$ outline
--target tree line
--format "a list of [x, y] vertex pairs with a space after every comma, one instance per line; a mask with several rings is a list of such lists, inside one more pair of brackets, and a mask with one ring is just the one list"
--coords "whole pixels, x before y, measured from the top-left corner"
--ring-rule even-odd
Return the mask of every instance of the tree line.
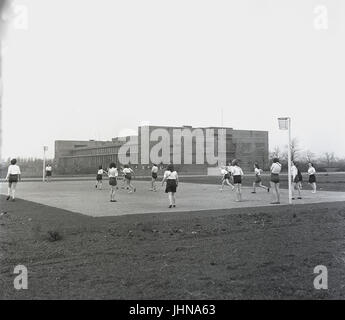
[[[302, 166], [310, 162], [321, 172], [334, 171], [345, 171], [345, 158], [338, 158], [334, 152], [325, 152], [318, 155], [310, 150], [306, 150], [302, 149], [299, 142], [297, 138], [293, 138], [290, 145], [291, 159], [298, 163]], [[280, 159], [284, 167], [288, 166], [287, 165], [288, 153], [288, 146], [286, 145], [283, 150], [279, 146], [275, 146], [270, 152], [270, 158], [276, 157]]]

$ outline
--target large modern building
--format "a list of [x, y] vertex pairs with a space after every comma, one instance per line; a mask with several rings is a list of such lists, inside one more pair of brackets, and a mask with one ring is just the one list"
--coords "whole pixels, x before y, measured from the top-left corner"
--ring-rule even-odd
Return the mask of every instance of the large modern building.
[[99, 165], [107, 168], [110, 162], [116, 162], [119, 166], [128, 163], [137, 170], [147, 172], [153, 162], [163, 167], [172, 162], [179, 171], [188, 174], [207, 174], [209, 169], [226, 163], [235, 158], [239, 160], [244, 170], [252, 170], [254, 162], [258, 162], [263, 168], [267, 168], [269, 159], [268, 136], [268, 131], [236, 130], [232, 128], [212, 127], [203, 128], [187, 126], [177, 127], [151, 126], [140, 126], [138, 130], [138, 136], [117, 137], [109, 141], [69, 141], [61, 140], [55, 141], [55, 162], [57, 172], [63, 174], [95, 173]]

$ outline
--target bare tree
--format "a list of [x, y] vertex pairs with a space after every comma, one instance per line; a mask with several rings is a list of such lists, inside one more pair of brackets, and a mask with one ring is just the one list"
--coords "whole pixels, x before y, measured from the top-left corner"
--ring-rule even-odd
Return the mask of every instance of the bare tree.
[[280, 158], [282, 155], [281, 151], [279, 147], [280, 146], [275, 146], [273, 150], [270, 153], [270, 157], [273, 158]]
[[312, 151], [308, 150], [306, 151], [305, 152], [304, 157], [306, 161], [306, 162], [310, 163], [308, 162], [313, 162], [315, 157], [315, 155]]
[[335, 160], [335, 156], [334, 152], [325, 152], [324, 155], [324, 157], [327, 167], [331, 167]]
[[293, 138], [290, 144], [291, 158], [292, 161], [297, 160], [299, 156], [299, 154], [301, 150], [299, 146], [299, 142], [297, 138]]

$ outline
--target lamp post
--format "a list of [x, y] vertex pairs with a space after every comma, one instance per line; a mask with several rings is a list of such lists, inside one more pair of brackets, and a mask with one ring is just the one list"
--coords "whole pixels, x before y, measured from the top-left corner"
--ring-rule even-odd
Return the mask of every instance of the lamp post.
[[288, 197], [289, 204], [292, 204], [292, 197], [291, 178], [291, 118], [289, 117], [280, 117], [279, 119], [278, 117], [279, 129], [282, 130], [288, 130], [288, 191], [289, 199]]
[[42, 179], [43, 183], [45, 180], [45, 175], [46, 159], [46, 152], [48, 149], [48, 147], [47, 146], [43, 146], [43, 164]]

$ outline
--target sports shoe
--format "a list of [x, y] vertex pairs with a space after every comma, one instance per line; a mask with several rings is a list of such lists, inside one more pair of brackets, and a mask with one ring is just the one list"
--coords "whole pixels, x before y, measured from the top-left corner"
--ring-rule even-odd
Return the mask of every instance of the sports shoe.
[[6, 200], [9, 200], [10, 198], [10, 196], [7, 196]]

